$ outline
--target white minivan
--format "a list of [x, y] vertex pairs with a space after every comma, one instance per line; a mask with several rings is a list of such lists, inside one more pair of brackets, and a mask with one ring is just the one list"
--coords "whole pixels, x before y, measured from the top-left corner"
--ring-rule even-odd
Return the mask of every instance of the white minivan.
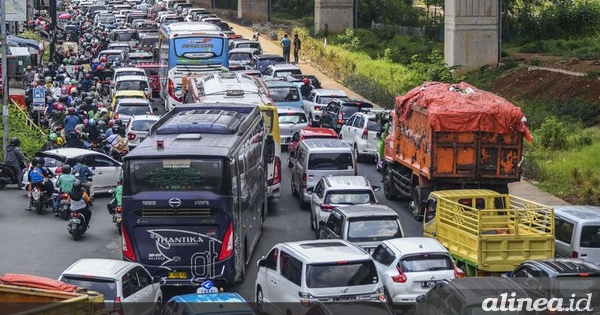
[[363, 302], [385, 300], [383, 285], [371, 256], [358, 246], [343, 240], [307, 240], [276, 244], [267, 255], [262, 257], [257, 263], [258, 271], [255, 286], [256, 304], [261, 314], [267, 313], [272, 315], [287, 314], [306, 314], [310, 306], [319, 302], [340, 301]]
[[315, 139], [307, 139], [299, 141], [296, 151], [296, 160], [292, 168], [291, 189], [292, 195], [298, 197], [302, 207], [308, 207], [311, 197], [309, 189], [314, 187], [322, 177], [330, 175], [357, 175], [357, 166], [353, 150], [347, 143], [339, 139], [329, 138], [319, 138]]
[[600, 266], [600, 207], [595, 206], [575, 205], [565, 205], [563, 206], [555, 206], [555, 232], [556, 256], [560, 257], [579, 258]]

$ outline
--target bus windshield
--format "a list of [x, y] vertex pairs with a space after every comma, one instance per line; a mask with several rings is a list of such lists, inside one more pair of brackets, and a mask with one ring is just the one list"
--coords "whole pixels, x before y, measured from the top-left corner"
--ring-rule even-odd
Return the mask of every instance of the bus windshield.
[[192, 159], [188, 158], [174, 159], [165, 159], [151, 159], [133, 160], [129, 161], [128, 172], [130, 194], [135, 194], [142, 191], [177, 190], [194, 191], [210, 191], [216, 194], [222, 194], [224, 190], [222, 186], [222, 181], [224, 168], [222, 159]]
[[174, 38], [174, 49], [178, 64], [182, 63], [191, 63], [198, 59], [208, 59], [223, 56], [225, 44], [225, 39], [221, 37], [183, 37], [183, 38]]

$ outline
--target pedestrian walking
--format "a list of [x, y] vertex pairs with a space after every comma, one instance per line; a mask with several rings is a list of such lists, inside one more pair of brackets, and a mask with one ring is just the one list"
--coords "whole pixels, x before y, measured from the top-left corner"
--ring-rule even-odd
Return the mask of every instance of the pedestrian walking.
[[286, 63], [289, 63], [290, 61], [290, 56], [291, 42], [289, 38], [288, 39], [288, 34], [285, 34], [283, 40], [282, 38], [281, 43], [283, 50], [283, 55]]
[[293, 45], [294, 63], [294, 64], [298, 64], [299, 62], [299, 52], [301, 48], [301, 41], [298, 36], [298, 34], [295, 34], [294, 36]]

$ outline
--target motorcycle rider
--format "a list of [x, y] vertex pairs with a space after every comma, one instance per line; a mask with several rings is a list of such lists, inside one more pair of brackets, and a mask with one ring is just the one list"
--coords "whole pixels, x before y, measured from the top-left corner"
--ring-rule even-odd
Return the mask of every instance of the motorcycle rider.
[[71, 172], [71, 165], [65, 164], [62, 168], [61, 174], [59, 176], [57, 182], [56, 180], [56, 185], [59, 191], [59, 193], [54, 200], [54, 204], [53, 211], [55, 213], [55, 217], [59, 215], [58, 210], [60, 203], [60, 195], [65, 192], [70, 194], [73, 190], [73, 186], [77, 179]]
[[89, 193], [89, 197], [93, 200], [94, 196], [94, 190], [92, 180], [92, 178], [95, 174], [90, 170], [88, 166], [84, 164], [84, 157], [81, 156], [76, 159], [76, 164], [72, 167], [72, 172], [80, 182], [81, 182], [82, 186], [86, 187]]
[[[53, 184], [49, 181], [49, 177], [53, 176], [49, 170], [43, 167], [44, 163], [44, 159], [40, 157], [36, 157], [32, 162], [31, 168], [28, 173], [28, 179], [30, 183], [29, 188], [29, 192], [30, 194], [34, 187], [39, 187], [46, 196], [51, 196], [53, 191]], [[28, 204], [25, 210], [31, 211], [31, 206], [33, 200], [31, 196], [28, 200]]]
[[312, 85], [310, 84], [310, 80], [307, 78], [305, 78], [301, 81], [303, 81], [303, 85], [300, 88], [300, 92], [301, 90], [302, 97], [306, 99], [310, 93], [313, 89]]
[[71, 211], [79, 211], [79, 213], [83, 214], [87, 224], [88, 228], [91, 220], [92, 214], [88, 206], [88, 203], [90, 200], [82, 184], [78, 179], [73, 184], [73, 189], [69, 194], [71, 201], [70, 207]]
[[123, 152], [127, 152], [129, 151], [129, 147], [128, 138], [125, 133], [125, 129], [123, 126], [119, 126], [117, 131], [117, 135], [113, 142], [111, 142], [111, 148], [110, 153], [109, 155], [118, 160], [121, 160], [121, 156]]
[[57, 142], [58, 136], [56, 133], [50, 133], [47, 138], [48, 138], [48, 140], [40, 149], [40, 151], [46, 151], [48, 150], [57, 149], [61, 147]]
[[12, 137], [9, 141], [6, 151], [5, 163], [12, 168], [16, 176], [18, 188], [21, 183], [23, 179], [23, 168], [25, 168], [27, 164], [27, 160], [25, 156], [20, 149], [20, 141], [17, 137]]
[[122, 205], [122, 180], [120, 179], [117, 186], [113, 192], [113, 197], [109, 203], [107, 204], [107, 208], [109, 213], [114, 216], [115, 212], [115, 208], [120, 205]]

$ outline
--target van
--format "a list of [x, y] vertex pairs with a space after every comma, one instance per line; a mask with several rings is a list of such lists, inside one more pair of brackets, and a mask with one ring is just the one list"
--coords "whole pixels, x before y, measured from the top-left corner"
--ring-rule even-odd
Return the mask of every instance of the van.
[[600, 207], [595, 206], [575, 205], [565, 205], [563, 206], [555, 206], [555, 242], [556, 246], [555, 251], [557, 257], [578, 258], [600, 265]]
[[258, 270], [255, 285], [256, 304], [260, 314], [306, 314], [309, 307], [321, 302], [339, 301], [356, 302], [384, 301], [385, 297], [382, 283], [372, 258], [367, 252], [355, 245], [343, 240], [308, 240], [276, 244], [270, 251], [257, 262]]
[[302, 207], [307, 207], [311, 197], [309, 189], [314, 187], [322, 177], [330, 175], [357, 175], [357, 167], [353, 150], [348, 144], [339, 139], [306, 139], [300, 141], [296, 150], [296, 160], [292, 169], [291, 189], [293, 195], [298, 197]]

